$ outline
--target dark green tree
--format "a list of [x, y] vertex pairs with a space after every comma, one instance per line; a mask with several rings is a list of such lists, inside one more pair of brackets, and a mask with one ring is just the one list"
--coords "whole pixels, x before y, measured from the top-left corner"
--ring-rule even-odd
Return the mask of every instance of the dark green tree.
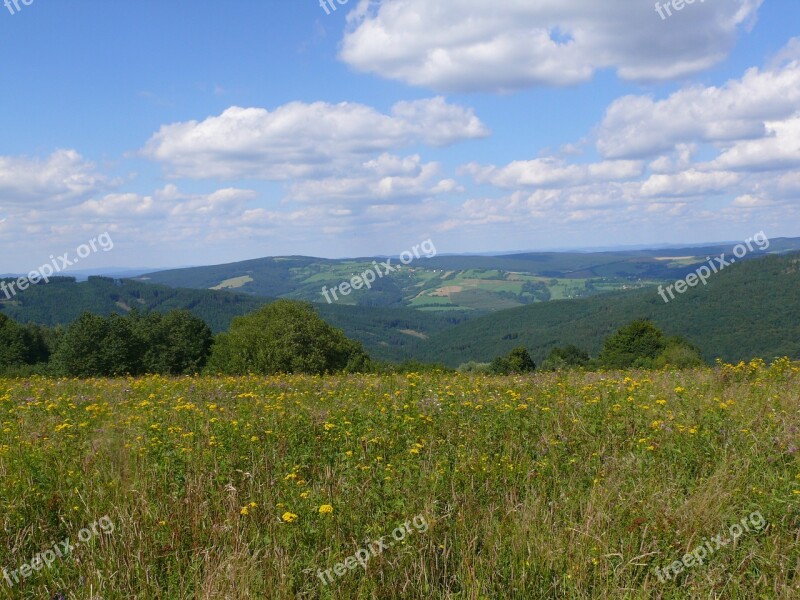
[[265, 306], [248, 315], [235, 318], [228, 333], [220, 334], [215, 341], [207, 371], [216, 373], [239, 374], [255, 373], [259, 374], [302, 373], [320, 374], [338, 372], [353, 372], [367, 369], [369, 359], [360, 344], [348, 339], [341, 330], [333, 328], [319, 317], [310, 304], [282, 299]]
[[602, 366], [611, 369], [644, 368], [652, 367], [656, 358], [666, 349], [666, 340], [662, 332], [648, 320], [637, 320], [621, 328], [606, 340], [599, 356], [599, 361]]
[[139, 374], [142, 370], [141, 358], [144, 350], [141, 338], [137, 335], [131, 319], [114, 314], [108, 317], [99, 316], [86, 312], [70, 325], [66, 329], [52, 358], [52, 367], [55, 373], [68, 376], [91, 377], [114, 376], [129, 374]]
[[494, 374], [502, 375], [519, 374], [532, 372], [536, 369], [536, 365], [530, 356], [526, 348], [521, 346], [512, 350], [508, 355], [497, 357], [492, 361], [489, 367], [489, 371]]
[[681, 369], [701, 367], [706, 364], [699, 349], [694, 345], [682, 338], [677, 336], [667, 339], [665, 348], [653, 363], [656, 368], [671, 367]]
[[46, 361], [49, 353], [47, 349], [41, 329], [35, 326], [22, 326], [3, 314], [0, 314], [0, 372], [5, 371], [9, 368], [35, 364]]
[[155, 312], [142, 316], [135, 312], [130, 315], [136, 334], [140, 339], [144, 350], [141, 359], [141, 368], [143, 372], [155, 374], [188, 375], [202, 371], [209, 357], [213, 340], [213, 335], [210, 329], [202, 319], [194, 316], [187, 310], [174, 310], [165, 315]]

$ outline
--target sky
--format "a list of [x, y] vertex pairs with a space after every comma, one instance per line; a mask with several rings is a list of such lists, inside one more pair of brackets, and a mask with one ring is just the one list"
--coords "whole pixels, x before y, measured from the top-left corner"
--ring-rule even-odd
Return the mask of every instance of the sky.
[[[798, 0], [698, 0], [690, 4], [644, 0], [297, 0], [190, 1], [24, 0], [0, 4], [0, 273], [26, 273], [65, 254], [71, 260], [84, 243], [80, 265], [85, 269], [156, 268], [223, 263], [266, 256], [300, 255], [332, 258], [397, 254], [430, 238], [440, 254], [699, 243], [742, 240], [763, 230], [769, 238], [800, 236], [800, 8]], [[90, 240], [113, 240], [88, 252]]]

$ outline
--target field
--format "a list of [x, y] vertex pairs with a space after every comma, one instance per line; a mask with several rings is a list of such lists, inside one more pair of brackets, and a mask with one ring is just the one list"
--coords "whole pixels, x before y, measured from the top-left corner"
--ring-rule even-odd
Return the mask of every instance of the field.
[[[793, 598], [800, 594], [800, 461], [798, 457], [800, 366], [781, 359], [769, 366], [759, 362], [684, 372], [577, 373], [508, 378], [461, 375], [203, 378], [88, 380], [0, 379], [0, 516], [4, 533], [0, 553], [0, 598], [50, 598], [61, 592], [68, 598], [138, 599], [359, 598]], [[53, 552], [66, 538], [79, 545], [61, 557]]]
[[[702, 258], [680, 257], [682, 261], [660, 260], [642, 252], [588, 253], [561, 255], [521, 255], [509, 257], [421, 257], [393, 272], [379, 266], [380, 275], [374, 286], [351, 291], [345, 295], [337, 294], [336, 303], [350, 306], [366, 303], [373, 306], [396, 307], [406, 306], [425, 311], [491, 312], [552, 299], [582, 298], [605, 292], [636, 288], [670, 281]], [[332, 289], [375, 267], [382, 259], [366, 258], [333, 260], [304, 257], [284, 257], [259, 259], [238, 263], [152, 273], [138, 278], [139, 281], [200, 289], [233, 290], [257, 296], [283, 297], [320, 303], [326, 301], [322, 289]], [[390, 259], [392, 267], [402, 267], [397, 259]]]

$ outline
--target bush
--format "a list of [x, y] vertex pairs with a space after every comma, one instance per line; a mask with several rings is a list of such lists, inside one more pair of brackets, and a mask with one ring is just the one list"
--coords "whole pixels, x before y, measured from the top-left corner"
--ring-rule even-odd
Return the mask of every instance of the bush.
[[698, 349], [687, 341], [679, 337], [665, 338], [662, 332], [649, 321], [639, 320], [621, 328], [607, 339], [598, 358], [600, 366], [612, 369], [643, 368], [647, 369], [664, 367], [668, 365], [680, 368], [689, 368], [704, 365], [703, 360]]
[[180, 375], [201, 372], [208, 358], [213, 337], [206, 323], [185, 310], [177, 310], [164, 315], [155, 312], [144, 316], [135, 311], [125, 317], [115, 314], [106, 317], [85, 313], [69, 326], [60, 337], [52, 359], [52, 371], [58, 375], [88, 377], [151, 374]]
[[141, 357], [144, 349], [140, 339], [137, 335], [130, 319], [114, 314], [107, 318], [86, 312], [82, 315], [67, 328], [52, 359], [53, 370], [57, 375], [87, 377], [115, 376], [141, 373]]
[[357, 372], [369, 370], [369, 358], [360, 344], [348, 339], [341, 330], [333, 328], [319, 317], [310, 304], [287, 300], [278, 300], [248, 315], [235, 318], [228, 333], [220, 334], [215, 341], [207, 370], [213, 373], [240, 374], [260, 374], [297, 373], [320, 374], [339, 372]]
[[0, 373], [10, 373], [25, 372], [27, 367], [46, 362], [49, 357], [49, 351], [42, 328], [34, 325], [20, 325], [5, 315], [0, 313]]
[[684, 369], [700, 367], [706, 365], [698, 348], [687, 341], [679, 337], [674, 337], [667, 340], [667, 345], [663, 352], [658, 356], [654, 362], [654, 367], [659, 368], [670, 367], [680, 369]]
[[526, 348], [521, 346], [511, 351], [507, 356], [494, 358], [489, 367], [489, 371], [494, 374], [502, 375], [519, 374], [532, 372], [536, 369], [536, 365], [530, 356]]
[[623, 327], [605, 341], [604, 346], [598, 358], [600, 363], [604, 367], [613, 369], [642, 368], [652, 367], [654, 359], [664, 351], [666, 343], [662, 332], [649, 321], [643, 320], [637, 320]]
[[137, 334], [143, 341], [145, 350], [142, 358], [141, 370], [146, 373], [161, 374], [188, 375], [201, 372], [208, 360], [213, 342], [213, 335], [207, 324], [186, 310], [174, 310], [167, 314], [151, 313], [144, 317], [132, 316], [137, 329]]
[[543, 369], [551, 371], [574, 368], [579, 368], [588, 366], [590, 361], [590, 357], [588, 353], [574, 345], [569, 345], [563, 348], [557, 347], [552, 349], [549, 354], [543, 365]]

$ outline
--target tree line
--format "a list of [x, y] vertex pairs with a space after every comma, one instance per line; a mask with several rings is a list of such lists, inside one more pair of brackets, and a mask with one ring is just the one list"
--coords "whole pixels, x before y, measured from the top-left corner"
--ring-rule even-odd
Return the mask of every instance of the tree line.
[[[588, 352], [574, 345], [552, 348], [547, 358], [542, 365], [542, 370], [551, 371], [570, 369], [628, 369], [632, 368], [655, 369], [666, 367], [685, 368], [699, 367], [705, 364], [699, 349], [688, 341], [678, 336], [668, 337], [649, 320], [636, 320], [621, 328], [605, 340], [602, 350], [597, 357], [592, 358]], [[458, 368], [462, 371], [485, 372], [501, 375], [519, 374], [533, 372], [537, 367], [524, 345], [512, 350], [509, 354], [497, 357], [490, 363], [467, 363]]]
[[297, 372], [319, 374], [370, 370], [370, 359], [360, 344], [347, 338], [341, 330], [331, 327], [317, 315], [310, 304], [286, 300], [278, 300], [242, 317], [234, 318], [229, 331], [215, 336], [205, 322], [182, 308], [165, 313], [152, 312], [143, 314], [135, 310], [124, 316], [116, 314], [101, 316], [86, 312], [66, 327], [49, 328], [31, 324], [21, 325], [0, 313], [0, 373], [11, 375], [39, 374], [61, 376], [94, 377], [150, 374], [185, 375], [200, 373], [245, 374], [251, 373], [266, 374]]
[[[232, 375], [294, 373], [318, 374], [396, 371], [447, 370], [441, 366], [410, 361], [401, 365], [388, 365], [372, 360], [361, 344], [346, 337], [342, 330], [333, 327], [319, 317], [310, 303], [282, 299], [266, 305], [247, 315], [234, 318], [229, 331], [214, 336], [206, 322], [182, 308], [166, 313], [132, 311], [126, 315], [101, 316], [86, 312], [68, 326], [51, 328], [30, 324], [22, 325], [0, 313], [0, 374], [11, 375], [41, 374], [58, 376], [97, 377], [150, 374], [187, 375], [199, 373]], [[615, 369], [701, 366], [703, 361], [697, 348], [681, 338], [668, 338], [649, 321], [635, 321], [608, 337], [598, 357], [591, 358], [587, 352], [573, 345], [553, 348], [541, 368], [547, 370], [578, 368]], [[538, 368], [525, 347], [519, 347], [487, 364], [469, 363], [458, 369], [464, 371], [479, 371], [502, 375], [532, 372]]]

